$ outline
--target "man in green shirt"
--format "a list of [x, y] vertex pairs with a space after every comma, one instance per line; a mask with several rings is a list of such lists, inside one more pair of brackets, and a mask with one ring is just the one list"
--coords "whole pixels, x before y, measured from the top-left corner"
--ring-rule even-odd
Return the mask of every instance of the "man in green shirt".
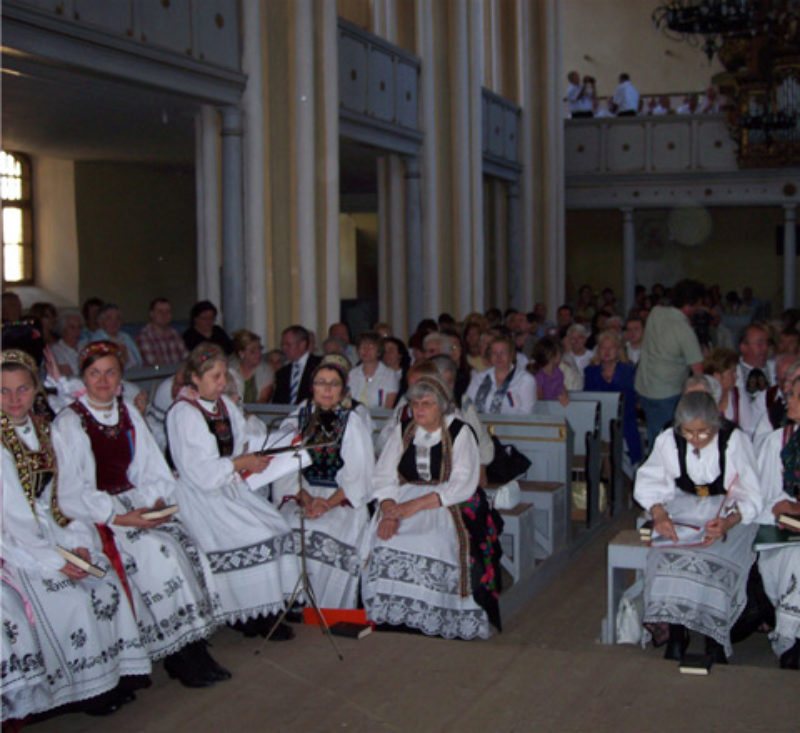
[[672, 419], [674, 410], [683, 390], [683, 385], [690, 371], [700, 375], [703, 356], [699, 342], [690, 322], [691, 316], [700, 305], [704, 290], [701, 283], [691, 280], [682, 280], [673, 287], [672, 306], [655, 306], [647, 319], [635, 381], [635, 389], [646, 418], [648, 441], [651, 448], [657, 435]]

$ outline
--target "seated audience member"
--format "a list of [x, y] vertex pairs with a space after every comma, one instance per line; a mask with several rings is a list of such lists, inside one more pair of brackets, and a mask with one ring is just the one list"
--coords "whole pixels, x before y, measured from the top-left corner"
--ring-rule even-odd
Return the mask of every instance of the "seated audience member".
[[[301, 526], [300, 511], [305, 515], [305, 543], [307, 564], [316, 601], [322, 608], [357, 608], [360, 572], [367, 557], [368, 502], [371, 498], [374, 457], [370, 431], [346, 394], [348, 373], [341, 365], [340, 357], [327, 357], [315, 369], [312, 376], [312, 396], [306, 400], [282, 423], [281, 428], [302, 437], [312, 462], [303, 470], [299, 490], [297, 473], [293, 473], [273, 482], [273, 498], [286, 522], [298, 533]], [[296, 552], [301, 552], [297, 541]]]
[[618, 116], [635, 116], [639, 108], [639, 93], [630, 81], [630, 76], [626, 73], [619, 74], [619, 84], [616, 89], [612, 99], [609, 103], [610, 110]]
[[272, 401], [277, 404], [297, 404], [311, 395], [312, 390], [311, 380], [313, 371], [320, 362], [322, 358], [311, 353], [310, 333], [301, 325], [293, 325], [283, 330], [281, 338], [281, 350], [288, 362], [275, 373], [275, 388]]
[[[24, 717], [71, 703], [88, 714], [108, 715], [133, 698], [134, 676], [150, 674], [151, 664], [123, 581], [109, 565], [94, 527], [62, 513], [60, 467], [53, 447], [49, 420], [34, 413], [32, 404], [39, 391], [38, 368], [28, 353], [6, 348], [0, 357], [2, 376], [2, 529], [3, 583], [2, 604], [4, 629], [2, 649], [3, 689], [3, 729], [19, 730]], [[95, 578], [61, 556], [59, 546], [106, 571], [103, 578]], [[10, 719], [19, 719], [20, 725], [15, 727]]]
[[574, 362], [575, 367], [582, 373], [593, 357], [593, 351], [586, 347], [588, 336], [587, 329], [582, 325], [578, 323], [571, 325], [567, 330], [566, 342], [568, 347], [565, 352], [565, 357]]
[[164, 658], [165, 670], [187, 687], [205, 687], [231, 676], [210, 657], [202, 640], [210, 635], [220, 623], [217, 617], [218, 600], [212, 581], [212, 575], [179, 520], [173, 518], [147, 519], [146, 512], [160, 509], [175, 500], [175, 480], [145, 422], [136, 409], [117, 395], [123, 370], [120, 348], [110, 341], [92, 342], [81, 350], [79, 368], [87, 392], [59, 414], [53, 426], [53, 440], [59, 463], [59, 498], [68, 515], [97, 526], [105, 546], [115, 546], [123, 556], [133, 558], [135, 570], [127, 573], [130, 587], [142, 600], [134, 605], [139, 628], [152, 661]]
[[465, 346], [467, 362], [473, 370], [480, 371], [486, 368], [481, 350], [481, 335], [484, 329], [479, 321], [471, 321], [466, 324], [463, 331], [463, 341]]
[[233, 344], [229, 336], [220, 326], [215, 323], [218, 312], [216, 306], [207, 299], [196, 303], [192, 306], [189, 316], [191, 326], [183, 334], [183, 338], [186, 348], [190, 351], [200, 343], [208, 342], [213, 343], [220, 347], [228, 357], [234, 350]]
[[573, 307], [567, 304], [563, 304], [557, 309], [556, 316], [556, 326], [560, 329], [569, 327], [574, 322], [573, 315]]
[[729, 420], [750, 434], [755, 427], [748, 428], [753, 415], [741, 398], [741, 394], [736, 384], [736, 368], [739, 360], [736, 352], [730, 349], [717, 348], [703, 361], [703, 373], [711, 377], [720, 385], [720, 395], [717, 400], [722, 416]]
[[691, 115], [699, 113], [698, 106], [699, 101], [697, 93], [692, 93], [690, 94], [684, 95], [682, 104], [678, 107], [677, 114], [682, 115]]
[[344, 346], [344, 350], [342, 354], [349, 360], [351, 364], [355, 364], [358, 360], [357, 349], [352, 342], [349, 327], [344, 323], [338, 322], [330, 325], [328, 332], [328, 337], [338, 339]]
[[473, 402], [479, 412], [510, 414], [528, 414], [532, 412], [536, 401], [536, 382], [528, 372], [516, 365], [516, 354], [511, 340], [504, 336], [495, 336], [489, 346], [489, 360], [492, 366], [488, 369], [474, 374], [465, 396]]
[[346, 344], [340, 338], [327, 337], [322, 344], [322, 355], [335, 354], [347, 358]]
[[742, 333], [739, 343], [740, 360], [737, 366], [737, 384], [742, 400], [753, 415], [748, 424], [752, 431], [765, 409], [765, 403], [764, 394], [769, 387], [775, 384], [776, 378], [774, 360], [769, 358], [769, 332], [766, 326], [754, 323], [747, 326]]
[[60, 339], [51, 347], [51, 351], [61, 373], [66, 376], [78, 376], [79, 372], [78, 359], [78, 347], [83, 327], [80, 313], [75, 309], [65, 309], [60, 312], [56, 324], [56, 331]]
[[97, 320], [100, 309], [106, 304], [100, 298], [94, 297], [89, 297], [83, 304], [81, 308], [81, 313], [83, 317], [84, 327], [81, 336], [81, 343], [87, 342], [91, 339], [91, 335], [100, 327]]
[[580, 287], [574, 310], [574, 321], [588, 325], [592, 320], [597, 310], [594, 301], [594, 297], [591, 288], [587, 283]]
[[[800, 432], [796, 429], [800, 420], [800, 380], [794, 379], [787, 391], [787, 424], [768, 434], [760, 449], [758, 463], [763, 499], [763, 509], [757, 520], [760, 524], [777, 525], [794, 533], [799, 530], [778, 523], [778, 516], [784, 513], [800, 520]], [[760, 551], [758, 561], [765, 592], [775, 609], [775, 625], [769, 636], [773, 650], [778, 658], [780, 668], [800, 670], [800, 549], [800, 542]]]
[[393, 336], [391, 326], [388, 322], [378, 322], [374, 324], [374, 325], [372, 330], [379, 334], [383, 338], [387, 338]]
[[[442, 333], [450, 337], [450, 347], [449, 351], [442, 354], [451, 358], [457, 364], [457, 374], [455, 383], [453, 388], [456, 404], [460, 404], [464, 394], [470, 383], [472, 374], [472, 369], [467, 361], [464, 346], [457, 328], [451, 327], [444, 327]], [[527, 356], [524, 361], [527, 363]]]
[[359, 335], [357, 339], [357, 350], [360, 364], [350, 370], [349, 379], [349, 387], [352, 398], [369, 408], [380, 407], [391, 409], [395, 404], [400, 385], [400, 378], [398, 374], [387, 367], [381, 360], [383, 349], [382, 339], [375, 332], [366, 332]]
[[265, 354], [265, 361], [271, 368], [275, 375], [284, 366], [286, 361], [285, 356], [280, 349], [272, 349]]
[[57, 317], [57, 310], [53, 304], [48, 302], [35, 302], [28, 310], [27, 316], [38, 320], [40, 324], [42, 335], [47, 346], [52, 346], [57, 342], [58, 338], [55, 330]]
[[561, 348], [557, 339], [550, 337], [543, 337], [536, 342], [533, 349], [532, 359], [527, 368], [534, 376], [537, 387], [537, 400], [557, 400], [563, 405], [569, 404], [569, 398], [564, 385], [564, 375], [559, 366], [562, 356]]
[[755, 429], [753, 440], [755, 450], [758, 454], [765, 438], [774, 430], [786, 424], [787, 420], [786, 414], [788, 398], [788, 394], [795, 379], [800, 376], [800, 359], [792, 355], [780, 354], [775, 357], [776, 373], [776, 383], [765, 392], [765, 404], [763, 413]]
[[[372, 522], [368, 562], [363, 572], [362, 593], [368, 620], [380, 624], [403, 625], [430, 635], [468, 639], [489, 637], [489, 618], [499, 627], [497, 550], [498, 527], [492, 524], [489, 513], [481, 537], [464, 531], [474, 501], [479, 478], [479, 451], [472, 429], [453, 415], [452, 392], [438, 376], [424, 375], [408, 391], [413, 419], [395, 426], [375, 469], [374, 486], [379, 508]], [[459, 505], [469, 501], [469, 511], [459, 512]], [[465, 556], [465, 541], [472, 552], [472, 558]]]
[[274, 375], [271, 368], [262, 358], [262, 347], [260, 339], [256, 334], [246, 329], [238, 329], [233, 335], [234, 354], [229, 358], [229, 367], [228, 376], [232, 379], [240, 402], [245, 404], [256, 403], [268, 403], [274, 388]]
[[636, 397], [634, 386], [635, 368], [627, 362], [619, 335], [611, 331], [605, 331], [599, 335], [594, 356], [591, 363], [584, 369], [584, 387], [585, 391], [620, 392], [624, 397], [623, 430], [627, 451], [632, 465], [636, 465], [642, 459], [642, 446], [637, 424]]
[[18, 295], [12, 291], [6, 291], [2, 293], [2, 322], [13, 322], [21, 319], [23, 310], [21, 301]]
[[722, 311], [721, 307], [717, 305], [712, 307], [710, 311], [710, 325], [711, 343], [714, 348], [721, 348], [735, 349], [735, 342], [733, 336], [730, 330], [722, 321]]
[[383, 338], [383, 352], [382, 361], [388, 368], [399, 376], [399, 382], [398, 397], [404, 393], [407, 388], [407, 373], [411, 365], [411, 359], [408, 351], [404, 343], [400, 339], [390, 336]]
[[[268, 636], [297, 582], [299, 570], [291, 529], [275, 508], [251, 489], [241, 474], [259, 474], [265, 470], [272, 459], [254, 452], [264, 444], [265, 426], [246, 421], [242, 411], [223, 392], [226, 386], [227, 359], [223, 350], [215, 344], [201, 343], [191, 351], [186, 364], [186, 376], [194, 388], [184, 388], [167, 414], [167, 431], [170, 453], [179, 475], [176, 490], [181, 519], [199, 547], [210, 559], [214, 582], [221, 604], [219, 615], [247, 636]], [[280, 625], [270, 639], [285, 640], [294, 637], [289, 626]]]
[[780, 333], [779, 337], [777, 353], [798, 356], [800, 353], [800, 333], [793, 327], [783, 329]]
[[642, 342], [644, 335], [644, 323], [642, 319], [638, 317], [631, 317], [625, 322], [624, 337], [626, 355], [629, 362], [635, 366], [637, 365], [640, 357]]
[[[102, 341], [111, 341], [120, 347], [126, 368], [141, 366], [143, 362], [141, 355], [134, 341], [122, 328], [122, 312], [116, 304], [108, 303], [99, 310], [97, 317], [98, 329], [93, 332], [89, 342]], [[80, 346], [86, 346], [83, 342]]]
[[184, 361], [188, 353], [185, 343], [179, 333], [170, 325], [172, 321], [172, 311], [170, 301], [162, 296], [151, 301], [148, 313], [149, 322], [140, 330], [135, 339], [145, 365], [152, 366], [172, 365]]
[[689, 644], [689, 630], [705, 636], [705, 653], [715, 662], [724, 664], [732, 653], [730, 630], [745, 606], [747, 580], [754, 557], [752, 546], [756, 526], [752, 524], [761, 511], [762, 500], [750, 442], [740, 429], [724, 425], [714, 398], [703, 392], [692, 392], [681, 397], [675, 411], [674, 426], [660, 433], [648, 458], [636, 472], [634, 499], [652, 515], [657, 542], [648, 554], [644, 590], [644, 621], [660, 638], [664, 623], [669, 628], [665, 659], [681, 659]]
[[422, 340], [423, 358], [428, 359], [439, 354], [444, 354], [449, 356], [453, 346], [451, 337], [447, 334], [442, 333], [438, 331], [433, 331], [426, 334]]

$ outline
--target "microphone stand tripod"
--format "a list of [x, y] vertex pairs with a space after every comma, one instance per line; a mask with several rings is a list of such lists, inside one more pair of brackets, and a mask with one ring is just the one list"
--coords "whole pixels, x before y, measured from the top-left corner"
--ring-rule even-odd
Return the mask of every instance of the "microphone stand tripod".
[[[338, 647], [328, 624], [318, 604], [312, 587], [307, 569], [305, 535], [305, 512], [301, 505], [299, 509], [300, 515], [300, 534], [301, 544], [300, 551], [301, 571], [294, 589], [282, 612], [270, 630], [265, 640], [267, 643], [292, 606], [302, 593], [314, 609], [320, 622], [323, 634], [327, 636], [339, 660], [343, 662], [343, 656]], [[297, 453], [298, 465], [298, 495], [302, 487], [302, 460], [300, 451], [304, 447], [299, 444]]]

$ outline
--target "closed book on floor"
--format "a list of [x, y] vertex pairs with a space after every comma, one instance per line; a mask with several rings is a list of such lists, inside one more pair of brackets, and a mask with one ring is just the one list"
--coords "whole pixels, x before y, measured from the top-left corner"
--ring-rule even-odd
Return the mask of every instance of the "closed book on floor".
[[696, 675], [703, 676], [708, 675], [713, 662], [711, 658], [707, 654], [686, 653], [682, 658], [680, 664], [679, 669], [682, 674]]
[[333, 624], [330, 628], [331, 632], [335, 635], [356, 639], [360, 639], [372, 632], [372, 626], [369, 624], [365, 624], [343, 621], [341, 621]]

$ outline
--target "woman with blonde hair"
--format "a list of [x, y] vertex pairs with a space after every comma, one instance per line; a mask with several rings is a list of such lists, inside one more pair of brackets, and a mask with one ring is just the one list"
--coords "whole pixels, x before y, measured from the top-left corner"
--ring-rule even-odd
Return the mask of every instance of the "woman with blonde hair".
[[233, 343], [234, 351], [229, 360], [229, 374], [234, 384], [241, 403], [245, 404], [256, 403], [267, 403], [272, 395], [275, 378], [273, 370], [263, 359], [261, 339], [254, 333], [246, 329], [239, 329], [233, 333]]

